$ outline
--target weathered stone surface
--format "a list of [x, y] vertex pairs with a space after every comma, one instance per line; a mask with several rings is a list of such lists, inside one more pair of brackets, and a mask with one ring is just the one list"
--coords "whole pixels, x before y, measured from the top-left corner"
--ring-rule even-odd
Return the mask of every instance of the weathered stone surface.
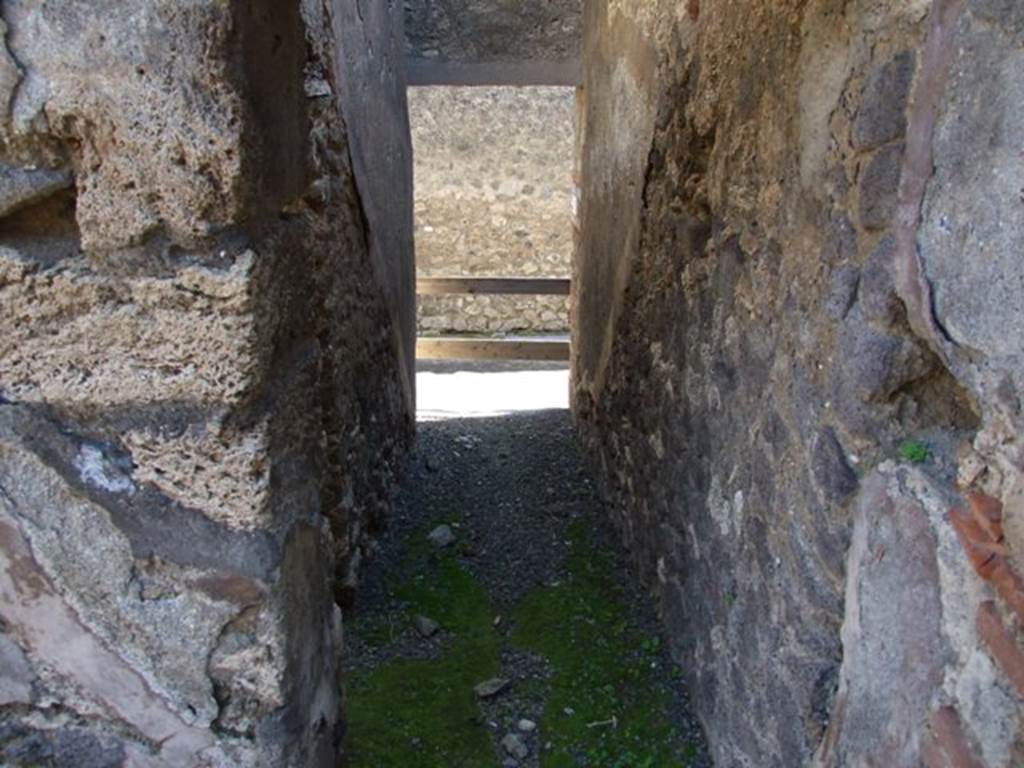
[[924, 275], [933, 289], [935, 314], [953, 344], [978, 352], [1012, 373], [1018, 392], [1024, 382], [1024, 309], [1017, 299], [1024, 284], [1024, 266], [1018, 258], [1020, 227], [1024, 218], [1019, 180], [1024, 170], [1024, 160], [1018, 150], [1024, 140], [1024, 85], [1019, 74], [1024, 70], [1024, 56], [1012, 26], [1002, 27], [1012, 12], [1004, 8], [998, 26], [987, 23], [994, 11], [974, 2], [967, 7], [954, 44], [957, 53], [951, 65], [949, 88], [942, 94], [934, 144], [935, 171], [922, 204], [923, 220], [919, 238]]
[[811, 464], [813, 474], [819, 489], [826, 501], [832, 503], [841, 502], [857, 489], [857, 477], [850, 466], [834, 431], [829, 428], [823, 428], [816, 437], [812, 449], [813, 454]]
[[268, 334], [260, 338], [260, 330], [273, 331], [277, 323], [259, 313], [277, 313], [271, 306], [256, 307], [251, 284], [273, 257], [259, 257], [249, 249], [236, 254], [223, 268], [184, 267], [167, 276], [118, 277], [96, 272], [83, 257], [59, 261], [51, 266], [36, 264], [20, 250], [0, 246], [0, 259], [12, 273], [21, 263], [29, 274], [0, 288], [6, 311], [0, 319], [3, 340], [0, 355], [4, 362], [3, 393], [10, 399], [90, 407], [155, 400], [230, 405], [251, 394], [266, 377], [273, 338]]
[[852, 265], [845, 265], [833, 272], [831, 288], [827, 299], [826, 310], [833, 320], [842, 320], [849, 311], [857, 297], [858, 288], [860, 279], [860, 270]]
[[[569, 277], [573, 235], [574, 89], [546, 87], [542, 88], [415, 88], [410, 90], [410, 112], [415, 153], [417, 267], [419, 276], [496, 276]], [[494, 332], [537, 331], [568, 331], [568, 303], [564, 297], [431, 296], [419, 300], [420, 331]]]
[[0, 166], [0, 217], [5, 216], [25, 206], [32, 204], [72, 185], [72, 178], [68, 172], [57, 170], [19, 168], [7, 166]]
[[878, 243], [869, 254], [862, 270], [858, 292], [858, 302], [865, 318], [884, 328], [893, 328], [903, 311], [895, 288], [894, 265], [897, 248], [894, 237], [886, 235]]
[[81, 727], [47, 728], [37, 729], [3, 722], [0, 726], [0, 756], [7, 764], [16, 766], [29, 765], [45, 765], [57, 768], [107, 768], [111, 766], [124, 764], [126, 754], [124, 748], [113, 738], [99, 738], [93, 733]]
[[15, 704], [30, 704], [32, 700], [32, 686], [36, 679], [22, 649], [8, 635], [0, 635], [0, 706]]
[[[332, 21], [353, 16], [354, 4], [195, 3], [5, 4], [6, 48], [0, 60], [0, 87], [16, 78], [10, 112], [0, 118], [0, 163], [5, 169], [68, 168], [71, 173], [7, 172], [0, 228], [0, 558], [0, 701], [4, 702], [0, 758], [5, 764], [192, 766], [329, 766], [337, 763], [344, 728], [338, 679], [343, 579], [352, 579], [389, 502], [394, 467], [410, 436], [412, 397], [405, 340], [413, 328], [410, 159], [340, 96], [342, 78], [360, 77], [363, 102], [375, 104], [377, 122], [401, 135], [405, 125], [395, 16], [347, 25], [345, 52], [362, 60], [360, 71], [335, 70]], [[356, 181], [376, 152], [387, 158], [388, 198]], [[358, 153], [345, 127], [358, 125]]]
[[149, 3], [128, 9], [121, 3], [41, 5], [15, 1], [4, 7], [8, 49], [23, 71], [3, 136], [12, 147], [30, 146], [50, 135], [60, 140], [74, 168], [78, 198], [76, 215], [85, 245], [98, 249], [136, 244], [162, 230], [177, 238], [196, 238], [239, 217], [280, 207], [302, 190], [303, 117], [301, 110], [272, 112], [263, 105], [300, 102], [296, 97], [304, 55], [298, 7], [201, 2], [183, 6], [175, 2]]
[[[980, 179], [1009, 183], [1013, 132], [1019, 41], [1008, 7], [976, 2], [855, 3], [734, 1], [691, 5], [594, 0], [586, 5], [585, 100], [581, 127], [579, 246], [574, 267], [574, 409], [614, 517], [642, 575], [654, 585], [674, 649], [686, 671], [718, 765], [804, 766], [847, 719], [842, 765], [858, 764], [855, 755], [892, 750], [892, 764], [916, 764], [932, 713], [945, 704], [955, 706], [982, 765], [1012, 766], [1021, 722], [1006, 693], [1013, 685], [979, 649], [974, 612], [981, 587], [944, 516], [958, 462], [964, 486], [977, 482], [1006, 505], [1017, 532], [1007, 535], [1008, 563], [1024, 545], [1020, 488], [1021, 378], [1015, 302], [981, 288], [984, 279], [1001, 291], [1018, 279], [1009, 239], [1024, 230], [1024, 211], [1008, 188], [988, 204]], [[854, 496], [870, 493], [859, 481], [903, 440], [920, 435], [932, 449], [929, 481], [887, 467], [886, 491], [926, 537], [880, 526], [862, 541], [907, 536], [908, 560], [863, 561], [848, 584]], [[930, 601], [917, 616], [898, 588], [887, 605], [883, 583], [897, 584], [901, 573], [915, 579]], [[1008, 565], [995, 589], [1010, 611], [1019, 601]], [[852, 633], [851, 589], [869, 604], [860, 636]], [[904, 664], [913, 695], [885, 680]], [[887, 740], [870, 718], [886, 711], [895, 735]], [[847, 676], [842, 701], [835, 697], [841, 673]]]
[[850, 551], [848, 555], [845, 618], [842, 633], [844, 655], [834, 719], [830, 725], [835, 740], [823, 762], [830, 765], [874, 764], [910, 768], [920, 765], [921, 724], [927, 719], [930, 703], [942, 684], [946, 650], [941, 633], [941, 597], [935, 538], [927, 512], [915, 498], [893, 494], [894, 474], [891, 468], [869, 476], [856, 502]]
[[[981, 586], [970, 574], [970, 567], [947, 520], [947, 510], [956, 503], [943, 479], [887, 461], [866, 477], [855, 504], [843, 632], [844, 656], [834, 714], [815, 764], [825, 766], [872, 764], [903, 766], [929, 765], [937, 745], [949, 754], [970, 755], [979, 744], [980, 754], [968, 764], [1009, 766], [1017, 759], [1020, 712], [1010, 691], [1011, 680], [997, 684], [993, 666], [978, 644], [978, 635], [966, 616], [982, 615], [987, 606]], [[950, 730], [953, 717], [959, 735]]]
[[871, 73], [865, 85], [857, 115], [853, 123], [851, 135], [855, 146], [859, 149], [871, 148], [901, 137], [906, 129], [905, 110], [915, 67], [915, 58], [912, 52], [904, 51]]
[[881, 149], [867, 161], [862, 169], [859, 190], [859, 205], [860, 223], [866, 230], [879, 230], [890, 226], [894, 214], [904, 148], [902, 144], [895, 144]]
[[408, 57], [415, 59], [473, 62], [574, 59], [578, 57], [582, 23], [582, 0], [487, 0], [483, 2], [467, 0], [405, 0], [405, 25]]

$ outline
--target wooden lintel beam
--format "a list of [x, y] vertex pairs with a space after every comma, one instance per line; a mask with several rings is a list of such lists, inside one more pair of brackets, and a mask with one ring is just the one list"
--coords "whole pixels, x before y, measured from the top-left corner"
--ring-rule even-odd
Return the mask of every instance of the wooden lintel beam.
[[525, 295], [569, 295], [571, 284], [570, 279], [549, 278], [438, 277], [436, 278], [421, 278], [417, 280], [417, 294], [422, 295], [468, 294]]
[[420, 338], [417, 342], [417, 357], [423, 359], [498, 360], [565, 361], [570, 360], [570, 343], [565, 341], [509, 339], [445, 338]]
[[583, 71], [580, 59], [541, 61], [532, 60], [483, 62], [453, 62], [428, 59], [410, 58], [406, 62], [406, 83], [410, 86], [557, 86], [580, 87], [583, 82]]

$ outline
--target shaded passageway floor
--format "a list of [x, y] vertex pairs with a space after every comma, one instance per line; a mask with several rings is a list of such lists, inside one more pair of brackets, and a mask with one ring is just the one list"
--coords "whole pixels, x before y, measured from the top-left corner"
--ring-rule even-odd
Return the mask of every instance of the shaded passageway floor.
[[[616, 546], [578, 452], [567, 409], [508, 412], [464, 391], [459, 405], [435, 401], [419, 426], [418, 448], [408, 461], [392, 522], [365, 574], [358, 605], [345, 624], [349, 726], [347, 751], [352, 768], [440, 768], [514, 766], [631, 768], [709, 765], [700, 730], [689, 714], [678, 670], [663, 647], [650, 597], [635, 583]], [[555, 374], [523, 377], [542, 401], [557, 396], [539, 391], [548, 385], [564, 395], [565, 367], [491, 364], [474, 368], [474, 385], [498, 393], [502, 374], [525, 372]], [[456, 364], [434, 365], [428, 373], [455, 378]], [[460, 418], [442, 418], [460, 410]]]

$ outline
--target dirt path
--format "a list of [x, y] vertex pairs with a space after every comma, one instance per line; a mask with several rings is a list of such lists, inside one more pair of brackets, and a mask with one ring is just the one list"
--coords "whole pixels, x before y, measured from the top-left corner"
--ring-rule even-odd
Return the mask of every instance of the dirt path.
[[[699, 727], [688, 714], [678, 671], [663, 648], [650, 599], [635, 588], [613, 542], [577, 450], [569, 417], [566, 411], [543, 411], [509, 416], [421, 423], [417, 452], [411, 457], [400, 492], [396, 517], [367, 573], [359, 604], [346, 625], [349, 715], [348, 752], [351, 768], [544, 767], [660, 768], [710, 766]], [[483, 697], [473, 689], [490, 680], [497, 692]]]

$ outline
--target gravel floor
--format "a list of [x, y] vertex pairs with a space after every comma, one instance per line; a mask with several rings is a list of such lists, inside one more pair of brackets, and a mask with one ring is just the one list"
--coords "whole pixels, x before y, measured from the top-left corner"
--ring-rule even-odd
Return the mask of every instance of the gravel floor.
[[[409, 457], [389, 529], [381, 536], [376, 555], [366, 568], [357, 607], [348, 622], [346, 659], [349, 674], [372, 670], [397, 658], [426, 658], [445, 652], [445, 631], [426, 640], [408, 625], [408, 617], [390, 587], [401, 574], [410, 547], [434, 524], [449, 523], [457, 536], [459, 560], [485, 589], [494, 607], [497, 632], [505, 634], [513, 629], [510, 615], [519, 601], [539, 588], [558, 584], [565, 576], [566, 559], [571, 547], [567, 529], [581, 519], [613, 559], [616, 579], [626, 591], [630, 622], [655, 636], [660, 632], [650, 599], [636, 581], [611, 531], [577, 449], [569, 412], [553, 410], [510, 414], [493, 418], [457, 419], [420, 423], [417, 450]], [[522, 718], [539, 723], [544, 716], [545, 682], [551, 675], [549, 663], [541, 656], [504, 645], [501, 652], [501, 676], [511, 680], [536, 681], [534, 685], [513, 685], [507, 694], [481, 701], [482, 719], [493, 735], [496, 766], [540, 767], [540, 732], [516, 730]], [[667, 716], [679, 737], [692, 746], [690, 765], [699, 768], [710, 765], [700, 727], [691, 715], [680, 683], [667, 674], [655, 683], [670, 693], [671, 705]], [[517, 733], [530, 749], [526, 758], [511, 758], [500, 742], [508, 733]], [[362, 626], [389, 627], [390, 642], [384, 644], [364, 642]], [[666, 671], [674, 667], [664, 650], [659, 662]], [[601, 764], [583, 759], [579, 765]]]

